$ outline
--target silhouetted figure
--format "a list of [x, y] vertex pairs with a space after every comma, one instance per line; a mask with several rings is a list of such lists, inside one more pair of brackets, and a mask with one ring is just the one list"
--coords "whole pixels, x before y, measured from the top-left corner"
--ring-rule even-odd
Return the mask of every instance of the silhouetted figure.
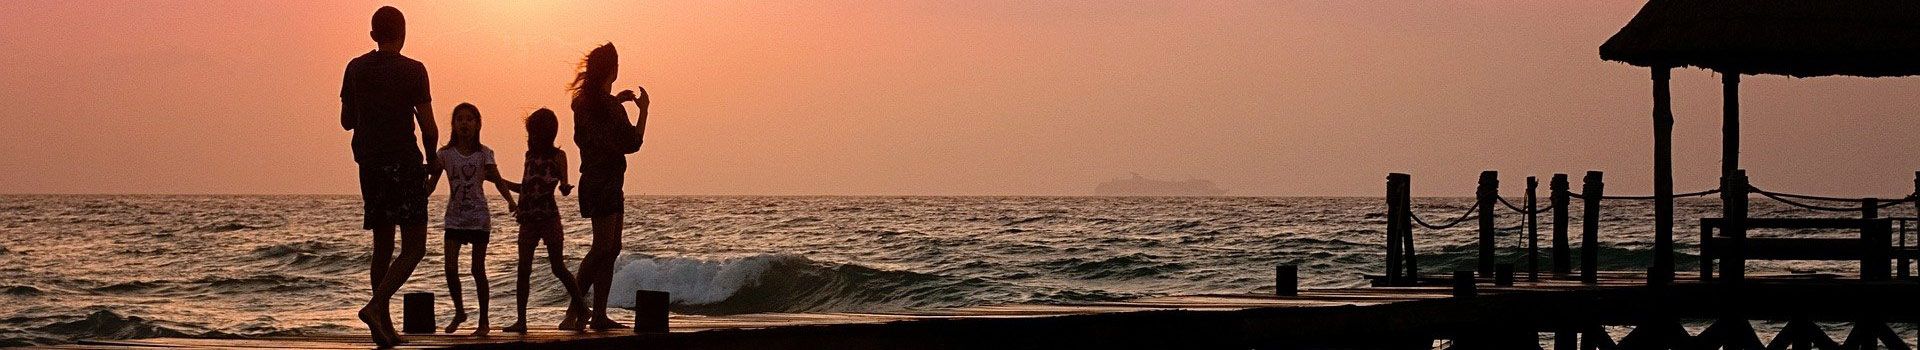
[[482, 182], [492, 182], [506, 203], [510, 212], [516, 211], [516, 204], [510, 191], [520, 185], [503, 179], [500, 175], [491, 149], [480, 143], [479, 136], [482, 126], [482, 118], [476, 106], [463, 102], [452, 110], [449, 143], [438, 151], [441, 169], [430, 169], [431, 177], [429, 184], [436, 183], [443, 170], [447, 174], [449, 194], [444, 219], [444, 240], [445, 274], [456, 313], [444, 332], [453, 333], [468, 317], [463, 303], [458, 265], [461, 244], [473, 245], [471, 269], [474, 281], [479, 313], [479, 321], [473, 335], [486, 335], [490, 330], [488, 311], [490, 293], [486, 275], [485, 260], [491, 229], [491, 211], [482, 186]]
[[[541, 243], [545, 243], [548, 251], [548, 263], [556, 279], [562, 283], [569, 295], [570, 310], [582, 310], [585, 301], [582, 290], [566, 267], [564, 253], [564, 230], [554, 194], [556, 188], [563, 194], [569, 194], [573, 186], [568, 183], [566, 153], [556, 147], [557, 117], [550, 109], [542, 108], [528, 116], [525, 122], [528, 140], [523, 179], [517, 188], [522, 195], [516, 218], [520, 225], [516, 288], [516, 309], [519, 321], [503, 329], [508, 332], [526, 333], [526, 307], [529, 297], [531, 272], [535, 250]], [[572, 322], [562, 330], [580, 330], [584, 324]]]
[[[583, 289], [591, 287], [594, 294], [591, 310], [571, 310], [561, 327], [570, 327], [590, 316], [589, 327], [600, 330], [625, 327], [607, 317], [606, 306], [615, 259], [621, 249], [621, 234], [623, 227], [623, 182], [626, 165], [625, 155], [637, 152], [641, 147], [648, 116], [649, 98], [642, 87], [637, 97], [633, 90], [621, 91], [617, 96], [609, 93], [618, 71], [618, 55], [613, 45], [609, 43], [592, 50], [585, 59], [572, 87], [574, 94], [571, 104], [575, 120], [575, 141], [581, 152], [579, 207], [582, 216], [592, 220], [593, 246], [583, 260], [578, 278]], [[629, 124], [623, 102], [634, 102], [639, 110], [633, 123]]]
[[[371, 330], [373, 341], [382, 346], [391, 346], [402, 340], [393, 328], [388, 307], [391, 297], [407, 280], [424, 255], [427, 214], [427, 195], [430, 190], [426, 169], [438, 166], [435, 153], [421, 153], [437, 144], [437, 131], [432, 113], [427, 72], [421, 63], [401, 55], [405, 34], [405, 20], [400, 11], [392, 7], [382, 7], [374, 13], [370, 35], [379, 48], [354, 59], [347, 66], [342, 84], [342, 127], [353, 132], [352, 149], [359, 168], [359, 179], [365, 204], [364, 228], [374, 232], [374, 254], [372, 264], [372, 299], [357, 315]], [[399, 227], [401, 234], [400, 255], [393, 258], [394, 228]], [[420, 126], [419, 148], [415, 148], [414, 123]]]

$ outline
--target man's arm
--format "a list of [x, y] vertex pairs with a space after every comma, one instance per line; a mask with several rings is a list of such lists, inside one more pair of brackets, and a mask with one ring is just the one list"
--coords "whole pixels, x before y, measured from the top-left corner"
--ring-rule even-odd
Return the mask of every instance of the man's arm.
[[433, 114], [433, 110], [430, 102], [425, 102], [414, 106], [416, 119], [419, 126], [423, 153], [426, 161], [429, 166], [436, 166], [439, 164], [436, 152], [433, 151], [438, 143], [438, 133]]
[[350, 131], [354, 130], [358, 120], [356, 113], [354, 113], [350, 103], [349, 103], [343, 99], [341, 110], [340, 122], [344, 130]]

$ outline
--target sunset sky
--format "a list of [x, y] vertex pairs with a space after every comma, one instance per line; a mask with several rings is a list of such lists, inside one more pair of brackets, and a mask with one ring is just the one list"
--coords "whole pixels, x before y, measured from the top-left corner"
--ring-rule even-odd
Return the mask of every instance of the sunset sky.
[[[554, 107], [561, 117], [561, 140], [572, 140], [566, 86], [584, 52], [606, 41], [619, 46], [623, 65], [616, 89], [644, 84], [653, 95], [653, 119], [645, 148], [630, 158], [630, 194], [853, 195], [1086, 195], [1100, 182], [1135, 174], [1171, 180], [1209, 179], [1236, 195], [1381, 196], [1387, 172], [1412, 172], [1416, 195], [1470, 195], [1478, 170], [1500, 169], [1513, 194], [1526, 175], [1608, 170], [1609, 193], [1649, 194], [1651, 135], [1648, 70], [1598, 59], [1597, 47], [1640, 8], [1639, 1], [692, 1], [664, 0], [602, 3], [556, 1], [394, 2], [408, 17], [407, 55], [426, 63], [442, 127], [452, 106], [463, 101], [479, 105], [487, 124], [482, 141], [497, 151], [504, 175], [518, 179], [525, 137], [518, 120], [537, 107]], [[0, 193], [357, 194], [348, 133], [338, 127], [340, 77], [348, 60], [374, 48], [367, 34], [371, 13], [384, 2], [148, 1], [135, 2], [5, 1], [0, 6], [0, 172]], [[1757, 187], [1799, 193], [1890, 196], [1909, 193], [1920, 159], [1920, 133], [1913, 133], [1920, 79], [1792, 78], [1765, 76], [1744, 79], [1745, 163]], [[1684, 192], [1713, 186], [1719, 162], [1720, 79], [1709, 72], [1687, 68], [1674, 74], [1676, 190]]]

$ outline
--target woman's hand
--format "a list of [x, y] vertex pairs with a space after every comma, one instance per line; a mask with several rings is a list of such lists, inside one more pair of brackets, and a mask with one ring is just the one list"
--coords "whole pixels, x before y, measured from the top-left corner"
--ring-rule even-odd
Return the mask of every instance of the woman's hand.
[[637, 100], [634, 91], [630, 90], [623, 90], [616, 95], [615, 98], [617, 102], [628, 102]]
[[650, 97], [643, 86], [635, 86], [640, 91], [637, 97], [633, 99], [639, 109], [646, 110], [650, 105]]

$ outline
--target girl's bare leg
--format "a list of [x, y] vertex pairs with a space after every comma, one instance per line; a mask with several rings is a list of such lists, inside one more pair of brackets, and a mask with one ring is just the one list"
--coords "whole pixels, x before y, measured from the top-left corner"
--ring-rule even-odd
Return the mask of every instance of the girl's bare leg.
[[[584, 309], [584, 295], [575, 280], [575, 276], [567, 271], [564, 256], [564, 245], [560, 238], [561, 231], [556, 229], [554, 234], [545, 239], [548, 250], [548, 259], [552, 272], [557, 280], [561, 282], [569, 294], [569, 310]], [[577, 321], [576, 315], [570, 314], [560, 324], [559, 329], [577, 331], [583, 329], [583, 324]]]
[[490, 331], [489, 313], [490, 295], [490, 287], [485, 266], [485, 258], [488, 246], [485, 241], [473, 243], [471, 270], [475, 284], [479, 320], [473, 335], [487, 335]]
[[458, 265], [458, 259], [460, 252], [460, 243], [450, 235], [443, 243], [444, 252], [445, 274], [450, 295], [452, 299], [455, 313], [450, 322], [444, 330], [447, 334], [455, 332], [461, 324], [467, 320], [467, 313], [464, 307]]
[[[530, 282], [531, 268], [536, 241], [518, 240], [518, 249], [516, 289], [516, 310], [518, 319], [515, 323], [502, 329], [504, 332], [523, 333], [527, 332], [526, 321], [526, 312], [530, 289]], [[522, 230], [527, 229], [523, 226]]]

